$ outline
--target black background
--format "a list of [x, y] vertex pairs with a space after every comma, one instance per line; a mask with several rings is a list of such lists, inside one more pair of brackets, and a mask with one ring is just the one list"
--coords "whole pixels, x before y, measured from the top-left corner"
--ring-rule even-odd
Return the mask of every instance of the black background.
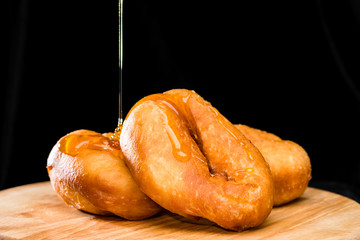
[[[125, 114], [137, 100], [149, 94], [161, 92], [174, 88], [185, 88], [194, 90], [206, 99], [233, 123], [242, 123], [274, 133], [285, 139], [294, 140], [306, 149], [312, 162], [313, 174], [311, 185], [338, 192], [359, 201], [360, 183], [360, 97], [359, 93], [360, 19], [360, 5], [356, 0], [332, 1], [166, 1], [124, 0], [124, 35], [123, 110]], [[118, 110], [118, 1], [49, 1], [7, 0], [7, 28], [3, 31], [6, 41], [3, 46], [7, 62], [7, 73], [1, 88], [1, 189], [29, 183], [48, 180], [45, 166], [48, 154], [58, 139], [69, 132], [78, 129], [89, 129], [101, 132], [113, 131], [117, 124]]]

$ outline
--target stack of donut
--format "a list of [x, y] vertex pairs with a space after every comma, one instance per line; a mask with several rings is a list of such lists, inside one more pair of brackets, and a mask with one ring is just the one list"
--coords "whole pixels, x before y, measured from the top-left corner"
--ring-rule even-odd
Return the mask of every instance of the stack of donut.
[[233, 125], [209, 103], [193, 91], [176, 89], [164, 93], [147, 96], [135, 104], [126, 117], [119, 139], [111, 138], [111, 134], [101, 134], [86, 130], [75, 131], [61, 138], [53, 148], [48, 158], [47, 167], [53, 188], [66, 204], [90, 213], [104, 215], [117, 215], [128, 220], [137, 220], [150, 217], [164, 209], [188, 218], [196, 219], [205, 218], [224, 228], [239, 231], [260, 225], [270, 213], [273, 207], [287, 203], [301, 196], [305, 190], [311, 177], [311, 167], [309, 157], [302, 147], [291, 141], [284, 141], [275, 135], [243, 125]]

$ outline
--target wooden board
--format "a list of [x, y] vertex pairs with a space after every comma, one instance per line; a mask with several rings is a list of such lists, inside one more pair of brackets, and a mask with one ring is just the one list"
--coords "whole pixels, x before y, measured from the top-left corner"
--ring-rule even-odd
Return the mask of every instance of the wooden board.
[[194, 239], [198, 240], [205, 239], [278, 239], [360, 239], [360, 204], [339, 195], [325, 191], [312, 188], [308, 189], [300, 199], [279, 208], [274, 208], [267, 220], [259, 227], [242, 232], [227, 231], [206, 220], [192, 221], [166, 211], [146, 220], [138, 221], [129, 221], [116, 217], [104, 217], [88, 214], [66, 206], [56, 195], [48, 182], [27, 185], [5, 190], [0, 192], [0, 239], [115, 239]]

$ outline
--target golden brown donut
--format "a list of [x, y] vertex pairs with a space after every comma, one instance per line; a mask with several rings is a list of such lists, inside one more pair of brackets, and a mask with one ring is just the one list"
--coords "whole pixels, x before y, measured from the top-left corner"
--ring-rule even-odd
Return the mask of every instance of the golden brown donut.
[[273, 134], [267, 132], [252, 128], [248, 126], [238, 124], [240, 125], [235, 125], [260, 151], [269, 165], [273, 176], [275, 190], [274, 201], [274, 205], [278, 206], [289, 202], [297, 198], [303, 194], [306, 189], [311, 178], [311, 165], [310, 160], [305, 150], [297, 144], [291, 141], [284, 140]]
[[120, 144], [133, 177], [143, 192], [160, 205], [170, 211], [186, 217], [195, 218], [200, 217], [209, 219], [224, 228], [238, 231], [257, 226], [263, 222], [269, 214], [273, 205], [273, 182], [269, 168], [263, 157], [256, 147], [232, 124], [213, 107], [196, 93], [191, 91], [178, 89], [159, 94], [151, 95], [140, 100], [130, 111], [124, 123], [120, 139]]
[[117, 142], [110, 140], [107, 134], [102, 135], [93, 131], [83, 130], [77, 130], [61, 138], [52, 149], [48, 158], [47, 165], [48, 173], [53, 187], [56, 193], [64, 200], [66, 204], [87, 212], [102, 215], [116, 215], [131, 220], [143, 219], [151, 216], [159, 212], [161, 208], [144, 194], [139, 189], [131, 176], [129, 171], [123, 161], [123, 155]]

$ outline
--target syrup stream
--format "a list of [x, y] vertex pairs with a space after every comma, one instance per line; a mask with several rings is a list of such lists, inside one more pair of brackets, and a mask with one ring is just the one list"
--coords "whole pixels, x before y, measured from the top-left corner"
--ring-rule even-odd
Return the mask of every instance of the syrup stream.
[[122, 102], [122, 90], [123, 70], [123, 0], [119, 0], [119, 107], [118, 126], [121, 125], [122, 125], [123, 121]]
[[122, 129], [123, 121], [123, 113], [122, 108], [123, 110], [122, 103], [122, 92], [123, 86], [122, 88], [123, 74], [123, 0], [119, 0], [118, 4], [119, 20], [119, 103], [118, 108], [119, 106], [118, 119], [118, 123], [113, 135], [111, 137], [112, 140], [119, 140], [120, 138], [120, 134]]

